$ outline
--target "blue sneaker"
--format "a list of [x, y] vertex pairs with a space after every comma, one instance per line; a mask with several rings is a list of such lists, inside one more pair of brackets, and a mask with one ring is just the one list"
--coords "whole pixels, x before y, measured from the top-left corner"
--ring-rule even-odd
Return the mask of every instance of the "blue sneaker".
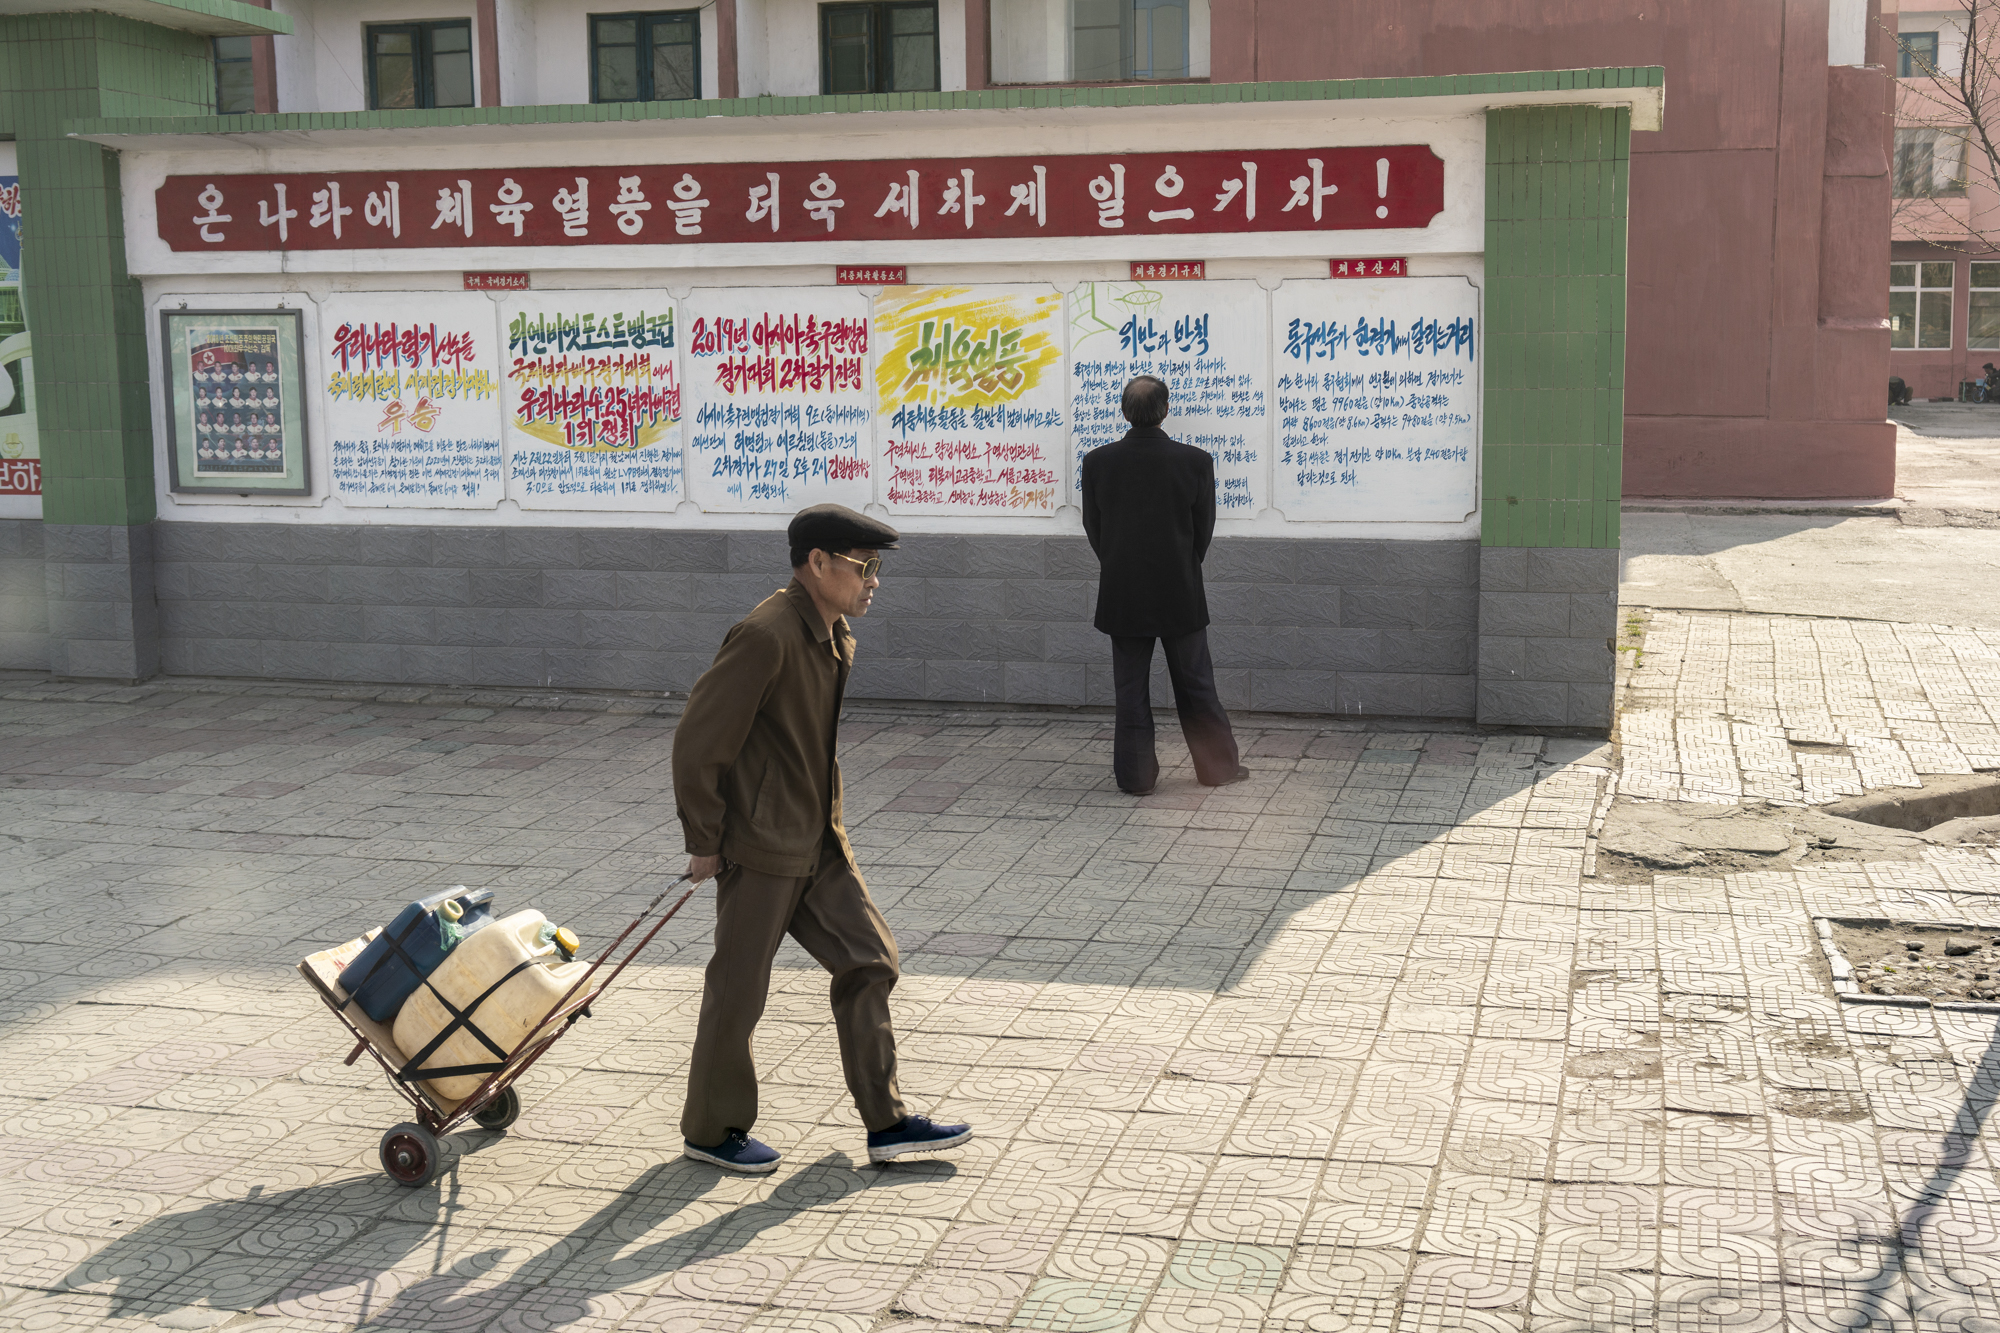
[[731, 1171], [748, 1174], [766, 1174], [775, 1171], [782, 1157], [777, 1151], [739, 1130], [731, 1130], [720, 1144], [706, 1149], [684, 1139], [684, 1157], [711, 1164]]
[[867, 1133], [868, 1159], [877, 1164], [905, 1154], [947, 1149], [963, 1144], [973, 1136], [969, 1124], [940, 1124], [920, 1115], [908, 1115], [897, 1125], [887, 1130]]

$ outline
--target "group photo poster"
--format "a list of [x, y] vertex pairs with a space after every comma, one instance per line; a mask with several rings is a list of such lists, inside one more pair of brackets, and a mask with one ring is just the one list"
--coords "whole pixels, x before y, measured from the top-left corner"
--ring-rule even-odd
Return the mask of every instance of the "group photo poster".
[[31, 347], [22, 292], [21, 226], [22, 220], [20, 177], [14, 173], [13, 144], [0, 145], [0, 497], [41, 495], [41, 470]]
[[683, 304], [688, 405], [688, 494], [704, 511], [789, 513], [814, 504], [834, 502], [859, 510], [875, 498], [874, 398], [869, 379], [871, 334], [867, 296], [854, 287], [696, 289]]
[[1277, 402], [1272, 503], [1291, 521], [1462, 521], [1477, 509], [1479, 356], [1477, 289], [1463, 276], [1373, 281], [1288, 279], [1272, 295], [1272, 344]]
[[1068, 393], [1064, 378], [1063, 294], [1050, 286], [1024, 285], [903, 287], [885, 289], [875, 300], [877, 432], [884, 475], [883, 501], [890, 512], [903, 514], [1047, 516], [1066, 502], [1064, 475], [1068, 444]]
[[304, 402], [303, 315], [299, 309], [175, 310], [161, 312], [170, 487], [174, 492], [310, 494]]
[[500, 305], [505, 367], [505, 427], [512, 496], [523, 509], [671, 511], [685, 498], [681, 315], [673, 296], [664, 290], [576, 290], [512, 296]]
[[314, 359], [316, 388], [323, 394], [332, 488], [344, 505], [362, 507], [493, 508], [506, 493], [501, 440], [500, 364], [494, 304], [479, 294], [439, 292], [363, 292], [330, 296], [320, 307], [321, 338]]
[[1123, 388], [1132, 377], [1151, 374], [1169, 385], [1169, 413], [1162, 427], [1173, 439], [1205, 449], [1214, 460], [1219, 518], [1252, 518], [1268, 504], [1270, 422], [1267, 407], [1268, 294], [1256, 281], [1206, 282], [1109, 282], [1080, 284], [1069, 296], [1070, 409], [1073, 420], [1072, 498], [1080, 494], [1082, 457], [1088, 450], [1121, 438], [1130, 427], [1122, 415]]

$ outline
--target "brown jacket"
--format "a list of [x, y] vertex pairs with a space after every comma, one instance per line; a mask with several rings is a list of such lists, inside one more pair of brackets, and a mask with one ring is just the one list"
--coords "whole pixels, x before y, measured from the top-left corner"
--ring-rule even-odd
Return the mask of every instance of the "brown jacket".
[[842, 823], [841, 781], [834, 752], [839, 714], [853, 660], [854, 640], [843, 618], [830, 633], [809, 594], [795, 579], [730, 629], [711, 666], [694, 685], [674, 738], [672, 760], [675, 797], [689, 855], [720, 855], [727, 861], [773, 875], [804, 876], [813, 872], [829, 829], [851, 865], [853, 858]]

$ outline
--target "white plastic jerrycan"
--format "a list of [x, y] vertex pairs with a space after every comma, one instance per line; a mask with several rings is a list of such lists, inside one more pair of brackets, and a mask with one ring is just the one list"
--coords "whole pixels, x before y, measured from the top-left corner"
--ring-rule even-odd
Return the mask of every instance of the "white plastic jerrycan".
[[[531, 909], [513, 913], [465, 937], [403, 1004], [393, 1026], [394, 1041], [407, 1060], [416, 1057], [453, 1019], [438, 999], [440, 993], [462, 1012], [479, 1000], [468, 1019], [509, 1055], [538, 1027], [590, 965], [586, 960], [565, 961], [543, 914]], [[461, 1024], [418, 1067], [418, 1071], [495, 1063], [502, 1059]], [[475, 1092], [488, 1074], [476, 1073], [426, 1080], [426, 1087], [435, 1095], [454, 1102]], [[572, 953], [575, 943], [565, 930], [559, 934]], [[504, 984], [481, 1002], [480, 997], [505, 978]]]

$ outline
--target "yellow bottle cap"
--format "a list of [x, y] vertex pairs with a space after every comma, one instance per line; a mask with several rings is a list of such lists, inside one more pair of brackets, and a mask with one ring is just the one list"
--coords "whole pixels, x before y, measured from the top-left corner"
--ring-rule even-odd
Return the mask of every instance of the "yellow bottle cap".
[[449, 922], [457, 922], [464, 916], [464, 906], [457, 899], [448, 899], [440, 905], [437, 910], [439, 915]]
[[573, 955], [578, 951], [580, 944], [578, 937], [565, 927], [558, 927], [553, 940], [564, 953]]

